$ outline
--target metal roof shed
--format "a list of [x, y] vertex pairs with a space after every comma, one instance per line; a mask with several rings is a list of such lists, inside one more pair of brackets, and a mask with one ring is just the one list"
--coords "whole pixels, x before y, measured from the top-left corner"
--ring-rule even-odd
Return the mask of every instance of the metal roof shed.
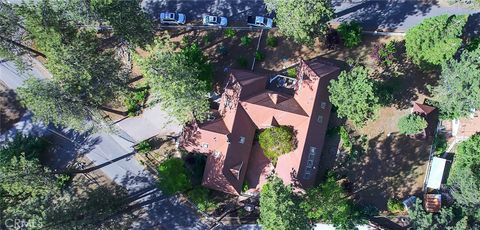
[[439, 189], [442, 182], [446, 161], [446, 159], [435, 157], [433, 157], [429, 173], [427, 184], [427, 188], [435, 189]]

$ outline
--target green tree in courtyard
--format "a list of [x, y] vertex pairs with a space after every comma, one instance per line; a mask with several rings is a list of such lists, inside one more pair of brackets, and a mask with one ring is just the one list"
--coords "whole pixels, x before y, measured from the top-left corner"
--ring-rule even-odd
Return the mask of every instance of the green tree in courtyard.
[[169, 194], [173, 194], [177, 192], [183, 192], [191, 188], [190, 180], [187, 174], [184, 164], [183, 160], [179, 158], [169, 158], [161, 163], [158, 167], [159, 179], [158, 183], [160, 187], [165, 193]]
[[294, 193], [291, 186], [284, 185], [283, 181], [274, 175], [268, 181], [262, 188], [260, 196], [260, 215], [259, 222], [264, 230], [296, 230], [309, 229], [312, 227], [309, 225], [304, 211], [300, 208], [298, 198]]
[[259, 143], [264, 152], [264, 155], [268, 158], [275, 164], [279, 156], [290, 152], [295, 149], [296, 140], [294, 131], [291, 127], [285, 126], [274, 127], [268, 128], [262, 131], [259, 136]]
[[413, 114], [409, 114], [401, 118], [400, 119], [397, 125], [398, 125], [399, 131], [402, 134], [417, 134], [423, 131], [428, 125], [427, 121], [421, 116]]
[[442, 72], [438, 86], [433, 88], [433, 93], [435, 98], [438, 103], [437, 105], [440, 110], [442, 117], [446, 119], [456, 119], [469, 116], [473, 111], [471, 110], [480, 108], [480, 61], [478, 58], [480, 55], [480, 48], [472, 51], [465, 51], [461, 56], [461, 60], [452, 60], [442, 66]]
[[356, 126], [363, 126], [367, 120], [375, 118], [379, 105], [379, 100], [375, 93], [374, 82], [368, 77], [369, 71], [364, 67], [358, 66], [349, 71], [342, 71], [337, 80], [332, 80], [328, 89], [330, 96], [330, 100], [334, 106], [338, 107], [337, 112], [340, 117], [350, 119]]
[[423, 20], [420, 24], [408, 30], [406, 34], [405, 44], [406, 48], [407, 56], [411, 58], [413, 62], [419, 65], [427, 64], [432, 65], [440, 65], [453, 57], [453, 56], [461, 46], [462, 42], [461, 36], [469, 15], [442, 15]]
[[197, 64], [191, 62], [191, 56], [187, 55], [182, 55], [182, 52], [178, 53], [173, 51], [168, 42], [157, 40], [154, 46], [147, 46], [148, 56], [146, 57], [135, 56], [135, 60], [140, 66], [143, 74], [146, 78], [151, 89], [151, 94], [152, 104], [158, 104], [179, 121], [183, 123], [188, 122], [194, 119], [200, 120], [204, 120], [209, 110], [209, 104], [207, 96], [208, 90], [206, 81], [200, 79], [201, 67]]
[[275, 12], [276, 16], [274, 20], [281, 33], [288, 37], [293, 38], [296, 42], [303, 43], [312, 43], [316, 37], [320, 36], [325, 34], [328, 28], [327, 22], [333, 18], [334, 12], [330, 2], [325, 0], [297, 0], [293, 1], [285, 0], [266, 0], [265, 3], [269, 12]]
[[348, 196], [332, 175], [329, 175], [325, 182], [314, 188], [307, 189], [302, 201], [301, 206], [305, 211], [308, 218], [315, 222], [319, 222], [333, 224], [338, 229], [353, 229], [357, 223], [362, 223], [361, 214], [355, 208], [352, 202], [347, 198]]

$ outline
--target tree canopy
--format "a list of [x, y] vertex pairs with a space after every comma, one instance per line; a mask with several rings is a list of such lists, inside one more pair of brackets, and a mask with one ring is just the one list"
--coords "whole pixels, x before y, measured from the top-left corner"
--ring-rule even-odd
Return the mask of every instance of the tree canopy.
[[294, 194], [291, 186], [286, 186], [281, 179], [273, 175], [262, 188], [260, 196], [260, 215], [259, 222], [262, 226], [263, 229], [270, 230], [293, 230], [310, 229], [305, 213], [300, 207], [298, 199]]
[[356, 223], [361, 222], [361, 214], [356, 209], [352, 202], [347, 198], [348, 196], [332, 175], [329, 175], [327, 179], [323, 183], [316, 187], [307, 189], [302, 201], [301, 206], [305, 211], [308, 218], [312, 220], [312, 221], [333, 224], [338, 229], [354, 229]]
[[330, 2], [325, 0], [297, 0], [293, 1], [283, 0], [265, 0], [265, 3], [269, 12], [275, 12], [276, 16], [274, 20], [281, 33], [288, 37], [293, 38], [296, 42], [303, 43], [312, 43], [315, 38], [326, 33], [328, 28], [327, 22], [333, 18], [334, 12]]
[[409, 209], [408, 214], [412, 222], [413, 228], [420, 230], [443, 230], [445, 229], [454, 230], [477, 229], [475, 228], [470, 228], [468, 222], [468, 217], [462, 217], [461, 210], [458, 209], [458, 206], [448, 207], [442, 207], [439, 213], [432, 214], [425, 211], [422, 205], [422, 201], [418, 197], [416, 203]]
[[150, 96], [152, 104], [159, 104], [162, 108], [179, 121], [184, 123], [192, 121], [193, 119], [204, 120], [209, 110], [208, 93], [208, 84], [200, 75], [202, 72], [197, 63], [193, 62], [193, 58], [185, 55], [186, 51], [180, 52], [174, 52], [169, 43], [161, 40], [156, 40], [154, 46], [147, 46], [148, 56], [144, 57], [135, 54], [134, 60], [140, 65], [143, 74], [146, 78], [151, 89]]
[[461, 56], [460, 60], [452, 60], [442, 66], [442, 72], [438, 86], [433, 88], [433, 93], [435, 98], [438, 103], [437, 105], [440, 110], [442, 117], [446, 119], [456, 119], [469, 116], [472, 112], [472, 110], [480, 108], [480, 61], [478, 58], [480, 55], [480, 48], [472, 51], [465, 51]]
[[158, 167], [159, 178], [159, 182], [158, 184], [163, 191], [168, 194], [173, 194], [177, 192], [181, 192], [185, 191], [191, 187], [190, 180], [187, 174], [184, 164], [183, 160], [179, 158], [169, 158], [161, 163]]
[[153, 20], [147, 13], [143, 11], [140, 5], [141, 1], [135, 0], [122, 1], [114, 0], [92, 0], [91, 4], [94, 11], [101, 18], [107, 20], [114, 30], [114, 34], [123, 38], [133, 45], [142, 47], [153, 42], [154, 36], [154, 27]]
[[[21, 219], [26, 221], [30, 229], [90, 229], [97, 228], [120, 229], [124, 223], [128, 226], [129, 215], [117, 212], [127, 206], [127, 194], [125, 190], [110, 186], [102, 185], [96, 188], [81, 187], [81, 194], [76, 194], [79, 188], [70, 185], [66, 190], [59, 181], [61, 175], [52, 173], [49, 169], [41, 164], [38, 157], [38, 152], [47, 150], [41, 138], [17, 136], [13, 141], [7, 143], [0, 151], [0, 214], [2, 220], [11, 219]], [[1, 222], [0, 227], [4, 227], [5, 222]]]
[[456, 152], [448, 182], [453, 191], [452, 194], [455, 199], [467, 215], [476, 217], [476, 221], [480, 223], [480, 195], [478, 191], [480, 191], [480, 179], [478, 175], [478, 168], [480, 164], [480, 134], [476, 134], [466, 141], [459, 144]]
[[337, 112], [339, 116], [351, 120], [356, 125], [363, 126], [367, 120], [374, 118], [379, 107], [379, 99], [375, 94], [374, 82], [369, 77], [369, 71], [364, 67], [358, 66], [349, 71], [342, 71], [337, 80], [332, 80], [328, 89], [330, 96], [330, 100], [333, 105], [337, 107]]
[[413, 114], [409, 114], [401, 118], [400, 119], [398, 123], [399, 132], [402, 134], [417, 134], [423, 131], [428, 125], [427, 121], [421, 116]]
[[259, 138], [259, 143], [264, 152], [264, 155], [268, 158], [275, 164], [279, 156], [290, 152], [295, 149], [296, 145], [296, 139], [294, 131], [292, 127], [284, 126], [280, 126], [276, 127], [271, 127], [264, 130], [260, 133]]
[[405, 43], [407, 56], [411, 58], [414, 63], [420, 65], [440, 65], [451, 58], [461, 46], [463, 29], [468, 19], [468, 15], [442, 15], [423, 20], [420, 24], [408, 30], [406, 34]]
[[98, 127], [102, 127], [104, 123], [99, 113], [99, 108], [105, 104], [113, 100], [119, 95], [127, 90], [127, 83], [129, 72], [123, 68], [121, 64], [112, 51], [102, 49], [94, 31], [87, 29], [76, 29], [74, 21], [69, 21], [68, 17], [47, 1], [43, 1], [36, 5], [32, 3], [20, 5], [19, 12], [24, 16], [26, 29], [30, 32], [30, 36], [41, 51], [45, 53], [47, 57], [46, 67], [52, 75], [52, 79], [42, 82], [38, 80], [29, 80], [19, 91], [19, 98], [34, 114], [36, 119], [57, 125], [65, 126], [80, 130], [84, 130], [91, 127], [85, 124], [92, 124]]

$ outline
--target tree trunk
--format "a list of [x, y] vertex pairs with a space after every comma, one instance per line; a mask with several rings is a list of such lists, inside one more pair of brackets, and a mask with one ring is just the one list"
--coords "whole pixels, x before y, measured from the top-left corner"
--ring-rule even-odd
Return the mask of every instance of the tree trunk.
[[19, 47], [27, 51], [31, 52], [44, 58], [47, 58], [46, 55], [36, 50], [26, 46], [22, 44], [12, 40], [4, 37], [0, 35], [0, 39], [7, 42]]

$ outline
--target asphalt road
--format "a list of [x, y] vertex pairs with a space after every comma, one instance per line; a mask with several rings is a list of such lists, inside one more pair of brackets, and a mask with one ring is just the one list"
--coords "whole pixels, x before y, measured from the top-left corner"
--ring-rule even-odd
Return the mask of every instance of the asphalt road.
[[[128, 141], [129, 137], [123, 133], [78, 133], [68, 129], [63, 130], [32, 122], [31, 114], [27, 114], [10, 130], [4, 134], [0, 135], [0, 145], [8, 138], [18, 133], [41, 135], [51, 134], [55, 143], [55, 148], [52, 153], [55, 157], [53, 164], [58, 168], [63, 168], [70, 163], [80, 155], [86, 156], [95, 164], [89, 167], [102, 170], [105, 174], [118, 184], [126, 188], [130, 194], [135, 194], [140, 192], [145, 195], [136, 201], [143, 204], [144, 215], [135, 223], [134, 229], [149, 229], [162, 227], [168, 229], [204, 229], [209, 228], [201, 222], [191, 208], [181, 204], [175, 199], [166, 196], [156, 188], [155, 179], [133, 156], [132, 142]], [[13, 63], [3, 61], [0, 65], [0, 81], [4, 82], [7, 87], [14, 89], [18, 88], [30, 76], [42, 79], [48, 78], [48, 72], [38, 63], [34, 63], [32, 70], [24, 73], [18, 71]]]
[[[361, 23], [364, 29], [369, 31], [380, 30], [387, 31], [404, 32], [419, 23], [425, 18], [436, 16], [443, 14], [469, 14], [478, 13], [479, 11], [465, 8], [440, 5], [434, 1], [408, 0], [397, 0], [393, 1], [385, 0], [377, 0], [373, 1], [363, 0], [332, 0], [333, 5], [336, 13], [336, 18], [331, 22], [340, 22], [348, 20], [355, 20]], [[245, 26], [246, 17], [249, 15], [267, 15], [263, 0], [157, 0], [144, 0], [142, 3], [143, 8], [157, 19], [160, 12], [167, 11], [176, 11], [186, 14], [187, 19], [187, 23], [194, 21], [195, 25], [199, 24], [203, 14], [208, 14], [228, 17], [229, 23], [241, 26]]]

